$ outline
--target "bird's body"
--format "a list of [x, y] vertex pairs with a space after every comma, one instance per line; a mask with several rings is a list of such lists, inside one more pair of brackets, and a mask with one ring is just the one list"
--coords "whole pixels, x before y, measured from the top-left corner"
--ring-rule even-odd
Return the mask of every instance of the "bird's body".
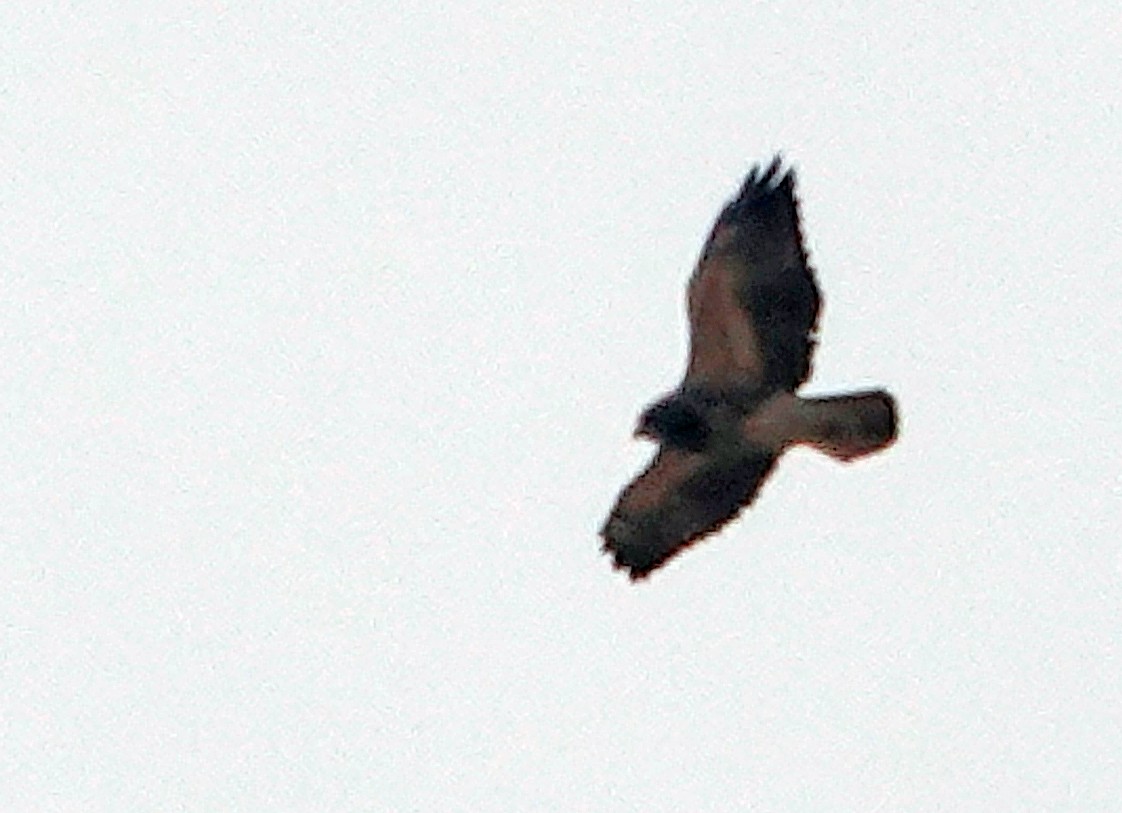
[[604, 548], [633, 579], [644, 577], [683, 549], [726, 524], [752, 501], [784, 450], [795, 444], [807, 444], [847, 462], [886, 447], [896, 438], [895, 400], [883, 390], [820, 398], [803, 398], [795, 393], [809, 376], [821, 298], [803, 246], [792, 171], [780, 176], [778, 157], [764, 173], [755, 168], [716, 222], [689, 284], [690, 354], [684, 379], [678, 388], [646, 408], [635, 433], [659, 443], [659, 450], [649, 467], [622, 491], [602, 530]]

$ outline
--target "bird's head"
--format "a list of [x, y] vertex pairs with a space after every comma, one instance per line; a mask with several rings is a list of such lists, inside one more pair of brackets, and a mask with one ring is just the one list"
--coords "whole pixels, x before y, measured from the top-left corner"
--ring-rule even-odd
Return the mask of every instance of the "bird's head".
[[675, 396], [671, 396], [650, 406], [642, 413], [634, 433], [635, 438], [645, 438], [671, 446], [695, 452], [703, 451], [711, 433], [711, 427], [697, 406]]

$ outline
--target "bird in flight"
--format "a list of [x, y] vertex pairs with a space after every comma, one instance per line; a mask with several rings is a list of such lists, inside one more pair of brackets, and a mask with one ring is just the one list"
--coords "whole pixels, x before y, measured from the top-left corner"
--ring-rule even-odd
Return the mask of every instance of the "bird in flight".
[[884, 390], [859, 391], [825, 397], [803, 397], [796, 392], [810, 375], [821, 298], [802, 240], [793, 170], [782, 171], [778, 155], [766, 170], [755, 167], [715, 222], [688, 286], [690, 347], [686, 373], [679, 387], [645, 408], [634, 433], [659, 445], [651, 465], [622, 490], [601, 531], [604, 551], [612, 556], [614, 567], [626, 570], [632, 580], [643, 578], [692, 544], [723, 527], [752, 502], [786, 448], [803, 443], [845, 463], [889, 447], [897, 436], [895, 399]]

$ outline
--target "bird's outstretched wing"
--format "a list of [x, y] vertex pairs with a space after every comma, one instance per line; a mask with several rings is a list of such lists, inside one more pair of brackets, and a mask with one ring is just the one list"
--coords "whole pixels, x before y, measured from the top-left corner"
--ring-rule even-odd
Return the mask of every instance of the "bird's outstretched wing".
[[720, 386], [732, 385], [794, 390], [809, 377], [821, 297], [804, 249], [792, 171], [780, 173], [781, 160], [777, 156], [767, 170], [752, 169], [738, 194], [725, 207], [714, 226], [688, 287], [691, 343], [686, 379], [690, 383]]
[[741, 450], [726, 454], [694, 453], [664, 446], [647, 469], [622, 491], [601, 532], [604, 551], [613, 554], [615, 568], [627, 569], [632, 580], [643, 578], [687, 547], [720, 528], [750, 504], [776, 462], [775, 456]]

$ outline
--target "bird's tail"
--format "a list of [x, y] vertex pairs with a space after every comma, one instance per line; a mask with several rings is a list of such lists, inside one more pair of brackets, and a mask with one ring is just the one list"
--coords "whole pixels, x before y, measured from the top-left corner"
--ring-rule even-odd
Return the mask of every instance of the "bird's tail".
[[793, 422], [796, 429], [793, 442], [809, 445], [843, 462], [848, 462], [884, 449], [893, 443], [897, 437], [898, 423], [895, 399], [882, 389], [828, 397], [798, 398], [795, 410], [798, 419]]

